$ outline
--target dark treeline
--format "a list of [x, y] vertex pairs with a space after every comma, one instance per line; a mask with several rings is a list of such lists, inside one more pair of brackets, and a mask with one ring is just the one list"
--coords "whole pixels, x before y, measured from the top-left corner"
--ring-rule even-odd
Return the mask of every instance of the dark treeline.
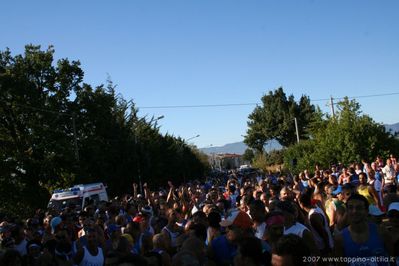
[[74, 184], [100, 181], [108, 184], [111, 194], [121, 194], [131, 192], [132, 181], [138, 183], [140, 174], [142, 183], [150, 180], [149, 184], [165, 184], [172, 178], [176, 184], [187, 177], [194, 178], [202, 176], [207, 169], [207, 159], [194, 147], [188, 146], [183, 139], [168, 134], [164, 135], [160, 134], [156, 118], [152, 117], [138, 117], [138, 110], [132, 101], [128, 101], [116, 93], [112, 81], [107, 81], [106, 85], [92, 86], [83, 82], [84, 73], [79, 62], [66, 59], [54, 60], [54, 49], [50, 47], [44, 51], [39, 46], [27, 45], [23, 55], [13, 56], [8, 49], [0, 53], [0, 194], [0, 209], [14, 212], [29, 211], [33, 208], [44, 207], [49, 197], [49, 192], [55, 188], [66, 187]]

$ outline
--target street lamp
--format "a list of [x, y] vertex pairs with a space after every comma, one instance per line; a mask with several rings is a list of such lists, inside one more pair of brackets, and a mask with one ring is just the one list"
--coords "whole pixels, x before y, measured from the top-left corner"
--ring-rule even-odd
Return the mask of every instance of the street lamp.
[[[182, 141], [180, 149], [182, 153], [183, 156], [184, 146], [185, 142], [189, 142], [187, 141], [191, 140], [195, 138], [197, 138], [201, 135], [198, 134], [197, 135], [189, 138], [185, 140], [183, 140], [183, 143]], [[185, 170], [186, 165], [184, 165], [183, 168], [183, 173], [184, 183], [186, 183], [186, 168]]]
[[187, 139], [185, 140], [187, 141], [191, 140], [200, 136], [199, 134], [197, 135]]

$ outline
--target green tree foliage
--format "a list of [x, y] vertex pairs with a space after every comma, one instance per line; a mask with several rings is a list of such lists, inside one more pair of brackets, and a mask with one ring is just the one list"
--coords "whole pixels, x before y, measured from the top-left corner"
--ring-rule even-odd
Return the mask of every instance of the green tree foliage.
[[264, 151], [264, 146], [266, 142], [274, 139], [278, 140], [280, 144], [286, 147], [293, 144], [297, 141], [294, 118], [297, 118], [300, 137], [302, 139], [309, 139], [309, 124], [314, 120], [314, 116], [316, 111], [314, 106], [310, 104], [310, 99], [306, 96], [302, 96], [297, 104], [292, 94], [288, 98], [281, 87], [273, 92], [272, 91], [262, 97], [262, 105], [256, 107], [249, 117], [247, 134], [244, 141], [248, 146], [260, 152]]
[[[293, 170], [298, 169], [313, 168], [316, 163], [324, 167], [328, 166], [332, 163], [341, 163], [348, 164], [354, 162], [359, 162], [363, 159], [369, 161], [374, 160], [377, 155], [385, 156], [398, 150], [399, 146], [399, 141], [390, 133], [385, 131], [384, 126], [373, 121], [368, 115], [362, 114], [359, 103], [354, 100], [348, 100], [347, 98], [338, 103], [338, 111], [335, 117], [331, 117], [327, 116], [323, 122], [318, 121], [317, 126], [313, 125], [312, 130], [313, 139], [306, 142], [302, 142], [289, 148], [285, 154], [285, 165]], [[292, 168], [291, 163], [295, 158], [297, 161], [297, 166]]]
[[[107, 183], [112, 193], [129, 193], [133, 181], [138, 182], [139, 173], [144, 182], [158, 185], [172, 178], [176, 182], [182, 181], [185, 177], [200, 177], [206, 169], [202, 155], [196, 150], [186, 145], [181, 139], [168, 135], [162, 136], [154, 118], [139, 118], [134, 103], [124, 100], [121, 96], [116, 94], [112, 82], [94, 88], [82, 82], [84, 75], [79, 62], [61, 59], [54, 63], [54, 50], [51, 46], [46, 50], [41, 50], [39, 46], [27, 45], [23, 55], [13, 56], [8, 49], [0, 53], [0, 209], [18, 213], [22, 215], [24, 210], [28, 211], [34, 207], [44, 207], [49, 197], [49, 192], [55, 188], [66, 187], [72, 184], [101, 181]], [[182, 165], [186, 167], [186, 171], [182, 171]]]
[[255, 155], [253, 150], [249, 148], [247, 148], [242, 156], [242, 159], [247, 162], [252, 162], [253, 158], [254, 160]]

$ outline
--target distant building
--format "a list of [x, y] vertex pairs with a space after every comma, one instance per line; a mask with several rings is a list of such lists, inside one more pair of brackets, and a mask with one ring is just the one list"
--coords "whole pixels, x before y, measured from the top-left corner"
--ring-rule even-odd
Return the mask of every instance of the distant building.
[[213, 153], [207, 156], [212, 169], [220, 169], [218, 170], [227, 169], [227, 170], [239, 168], [244, 162], [242, 158], [242, 155], [237, 154], [225, 153], [221, 153], [217, 154]]

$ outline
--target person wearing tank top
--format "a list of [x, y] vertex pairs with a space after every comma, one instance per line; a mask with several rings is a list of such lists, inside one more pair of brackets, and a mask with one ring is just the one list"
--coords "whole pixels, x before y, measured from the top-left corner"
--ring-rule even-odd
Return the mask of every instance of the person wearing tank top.
[[282, 201], [277, 204], [277, 208], [283, 212], [284, 218], [284, 235], [293, 234], [298, 236], [303, 239], [312, 255], [315, 256], [321, 255], [316, 245], [313, 237], [311, 232], [306, 226], [302, 224], [297, 221], [298, 211], [295, 205], [292, 201]]
[[381, 206], [380, 202], [379, 201], [378, 195], [376, 191], [373, 186], [369, 185], [367, 182], [367, 177], [365, 173], [361, 173], [359, 176], [359, 185], [357, 188], [357, 190], [359, 194], [365, 196], [368, 201], [370, 205], [372, 204], [376, 206]]
[[177, 222], [177, 213], [174, 209], [170, 209], [168, 215], [168, 223], [166, 226], [162, 228], [161, 232], [165, 237], [165, 238], [168, 243], [167, 245], [170, 250], [169, 250], [172, 254], [176, 252], [177, 243], [176, 241], [178, 236], [180, 236], [182, 232], [182, 229], [176, 224]]
[[335, 257], [342, 257], [351, 258], [348, 263], [348, 265], [363, 265], [374, 266], [389, 265], [389, 263], [382, 260], [378, 260], [375, 258], [389, 258], [388, 254], [385, 247], [384, 238], [382, 237], [382, 233], [376, 224], [371, 223], [367, 221], [368, 209], [368, 202], [366, 198], [359, 194], [353, 194], [348, 200], [346, 204], [347, 213], [349, 221], [349, 226], [343, 229], [342, 233], [335, 236]]
[[308, 193], [304, 193], [300, 196], [299, 200], [301, 208], [308, 213], [308, 217], [312, 234], [316, 244], [321, 254], [328, 254], [332, 251], [333, 245], [333, 240], [331, 232], [329, 228], [329, 223], [327, 218], [323, 210], [316, 206], [312, 205], [311, 200], [313, 194]]
[[83, 246], [83, 247], [79, 249], [74, 259], [75, 264], [81, 266], [103, 266], [104, 264], [104, 256], [102, 248], [98, 247], [97, 239], [97, 235], [95, 231], [91, 229], [87, 231], [87, 246]]

